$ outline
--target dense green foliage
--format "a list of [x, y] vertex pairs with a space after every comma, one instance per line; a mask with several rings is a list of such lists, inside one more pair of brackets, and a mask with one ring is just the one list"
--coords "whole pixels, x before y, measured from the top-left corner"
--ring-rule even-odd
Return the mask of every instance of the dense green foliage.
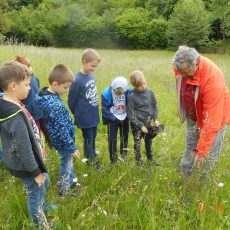
[[169, 48], [184, 43], [191, 46], [200, 47], [205, 47], [217, 44], [214, 40], [226, 41], [230, 36], [230, 4], [228, 0], [221, 1], [219, 0], [199, 0], [194, 1], [168, 0], [148, 0], [146, 1], [138, 0], [50, 0], [1, 0], [0, 5], [0, 42], [12, 40], [15, 42], [22, 42], [35, 45], [63, 47], [74, 47], [121, 48], [142, 49]]
[[175, 6], [174, 11], [171, 16], [169, 21], [168, 30], [169, 45], [177, 47], [181, 44], [189, 44], [193, 47], [204, 47], [208, 40], [208, 36], [210, 32], [210, 20], [208, 15], [203, 6], [203, 2], [200, 0], [182, 0]]
[[[101, 172], [96, 172], [95, 168], [88, 166], [80, 160], [83, 158], [83, 141], [80, 129], [76, 129], [76, 143], [81, 153], [81, 159], [77, 159], [74, 163], [75, 171], [80, 183], [88, 187], [75, 196], [68, 195], [63, 199], [59, 199], [57, 191], [58, 183], [59, 160], [55, 151], [46, 148], [46, 162], [51, 180], [51, 184], [47, 192], [47, 202], [57, 204], [59, 209], [48, 214], [48, 221], [57, 225], [53, 230], [129, 230], [197, 230], [224, 230], [230, 229], [230, 143], [230, 129], [225, 136], [224, 147], [219, 159], [217, 166], [209, 177], [210, 181], [202, 186], [197, 183], [196, 170], [187, 184], [176, 170], [176, 164], [181, 158], [185, 140], [185, 124], [182, 125], [178, 117], [176, 102], [175, 78], [173, 74], [171, 63], [174, 53], [167, 51], [143, 51], [97, 50], [102, 57], [102, 61], [95, 72], [99, 96], [111, 82], [114, 77], [121, 75], [127, 78], [132, 71], [138, 68], [144, 72], [147, 82], [147, 86], [153, 90], [157, 99], [159, 111], [159, 121], [165, 125], [165, 132], [154, 139], [153, 148], [156, 160], [161, 163], [163, 167], [157, 167], [146, 162], [145, 149], [142, 143], [142, 155], [145, 163], [142, 168], [135, 165], [132, 133], [129, 134], [128, 153], [128, 163], [121, 162], [115, 167], [110, 167], [107, 139], [107, 127], [101, 122], [98, 127], [98, 133], [96, 141], [96, 147], [99, 159], [103, 167]], [[31, 60], [34, 73], [40, 78], [41, 88], [48, 85], [48, 74], [51, 68], [58, 63], [67, 64], [75, 73], [79, 70], [81, 63], [81, 56], [82, 50], [74, 49], [63, 49], [23, 46], [6, 45], [0, 47], [0, 63], [13, 59], [18, 53], [25, 55]], [[0, 229], [7, 230], [34, 230], [28, 217], [25, 194], [19, 179], [13, 178], [0, 164]], [[230, 87], [230, 60], [228, 55], [206, 55], [219, 66], [226, 76], [226, 82]], [[224, 183], [224, 187], [218, 187], [219, 182]], [[66, 103], [66, 95], [62, 95]]]

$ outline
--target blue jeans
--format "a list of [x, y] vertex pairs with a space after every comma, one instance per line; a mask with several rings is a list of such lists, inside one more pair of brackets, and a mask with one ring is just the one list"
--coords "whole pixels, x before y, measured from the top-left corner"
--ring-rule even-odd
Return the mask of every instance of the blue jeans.
[[70, 175], [70, 184], [74, 182], [73, 181], [76, 177], [74, 171], [74, 167], [72, 167]]
[[0, 163], [3, 162], [3, 153], [2, 149], [1, 140], [0, 141]]
[[92, 127], [94, 128], [82, 128], [82, 132], [84, 140], [84, 154], [85, 158], [90, 159], [94, 159], [96, 158], [95, 141], [97, 133], [97, 127]]
[[43, 206], [45, 201], [46, 191], [49, 184], [49, 177], [47, 173], [43, 173], [46, 177], [45, 183], [41, 186], [39, 187], [35, 181], [33, 177], [21, 178], [23, 186], [26, 192], [27, 196], [27, 204], [29, 216], [32, 218], [35, 225], [44, 226], [44, 227], [48, 226], [48, 221], [47, 223], [46, 217], [43, 211]]
[[3, 162], [3, 152], [1, 146], [0, 147], [0, 163]]
[[58, 184], [59, 190], [59, 195], [65, 195], [70, 189], [71, 179], [72, 181], [75, 176], [74, 173], [73, 162], [73, 158], [71, 153], [67, 152], [63, 152], [59, 151], [58, 153], [60, 158], [60, 167]]

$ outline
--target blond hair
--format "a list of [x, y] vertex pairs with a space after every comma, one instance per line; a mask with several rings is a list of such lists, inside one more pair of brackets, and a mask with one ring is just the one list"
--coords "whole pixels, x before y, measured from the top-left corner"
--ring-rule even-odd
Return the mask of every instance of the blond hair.
[[55, 81], [59, 83], [59, 84], [63, 84], [67, 82], [73, 82], [74, 80], [74, 75], [72, 71], [68, 67], [63, 64], [59, 64], [55, 66], [51, 69], [51, 70], [49, 74], [49, 78], [48, 79], [50, 84], [51, 84]]
[[8, 86], [11, 82], [15, 82], [18, 84], [22, 81], [28, 78], [32, 77], [32, 72], [27, 66], [16, 61], [10, 61], [5, 63], [0, 66], [0, 88], [3, 90], [7, 90]]
[[82, 57], [82, 63], [83, 61], [90, 62], [96, 60], [99, 62], [101, 61], [101, 57], [100, 56], [94, 49], [88, 48], [89, 49], [85, 49], [83, 52]]
[[130, 82], [134, 87], [138, 87], [144, 83], [142, 82], [145, 82], [144, 74], [140, 71], [138, 70], [136, 70], [132, 72], [129, 77], [130, 77]]

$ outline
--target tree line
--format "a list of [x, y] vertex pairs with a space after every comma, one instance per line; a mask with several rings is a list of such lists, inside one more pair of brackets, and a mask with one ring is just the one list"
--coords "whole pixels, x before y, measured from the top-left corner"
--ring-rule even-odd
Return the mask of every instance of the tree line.
[[198, 48], [202, 48], [216, 46], [224, 43], [230, 36], [230, 4], [229, 0], [136, 0], [28, 0], [0, 0], [0, 42], [5, 42], [11, 39], [18, 42], [42, 46], [69, 47], [73, 47], [80, 48], [84, 47], [107, 48], [148, 49], [153, 49], [174, 48], [181, 44], [186, 44]]

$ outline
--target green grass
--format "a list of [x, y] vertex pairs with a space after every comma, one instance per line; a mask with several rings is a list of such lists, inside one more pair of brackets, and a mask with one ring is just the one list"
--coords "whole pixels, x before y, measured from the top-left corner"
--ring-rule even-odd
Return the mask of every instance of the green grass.
[[[48, 215], [49, 221], [58, 224], [57, 229], [151, 229], [172, 229], [176, 230], [185, 229], [230, 229], [230, 208], [229, 204], [230, 192], [229, 180], [230, 172], [230, 131], [226, 134], [224, 147], [216, 168], [210, 176], [210, 182], [201, 188], [196, 182], [197, 173], [194, 174], [190, 181], [186, 184], [181, 176], [176, 172], [175, 165], [181, 157], [185, 140], [185, 125], [180, 122], [177, 114], [175, 84], [171, 63], [173, 53], [165, 51], [131, 51], [109, 50], [98, 50], [103, 59], [96, 72], [98, 93], [101, 94], [102, 90], [109, 85], [114, 77], [121, 75], [128, 78], [130, 72], [136, 69], [142, 70], [146, 76], [148, 87], [153, 89], [158, 102], [160, 122], [165, 124], [165, 135], [161, 135], [156, 138], [153, 146], [156, 159], [164, 166], [157, 168], [146, 163], [143, 167], [135, 167], [131, 132], [129, 139], [129, 164], [120, 163], [117, 167], [110, 168], [109, 163], [109, 157], [107, 146], [106, 126], [99, 124], [96, 147], [99, 152], [99, 158], [104, 166], [101, 173], [96, 172], [93, 167], [88, 167], [80, 159], [74, 162], [76, 173], [81, 183], [88, 186], [76, 197], [67, 196], [62, 201], [57, 196], [58, 158], [55, 152], [47, 149], [47, 165], [49, 169], [51, 184], [47, 193], [47, 202], [59, 204], [59, 209]], [[12, 59], [19, 53], [25, 55], [31, 59], [34, 72], [40, 77], [41, 87], [48, 84], [47, 78], [50, 68], [59, 63], [67, 64], [75, 72], [79, 70], [82, 50], [70, 49], [40, 48], [8, 45], [10, 46], [0, 46], [0, 63]], [[26, 204], [25, 193], [22, 188], [20, 180], [12, 178], [1, 165], [0, 170], [0, 229], [33, 229], [31, 223], [28, 218]], [[213, 60], [222, 70], [225, 74], [228, 86], [230, 86], [230, 55], [215, 55], [209, 54], [205, 55]], [[83, 142], [80, 130], [76, 129], [76, 142], [80, 149], [83, 156]], [[205, 208], [199, 212], [198, 207], [203, 201]], [[222, 181], [225, 186], [221, 188], [216, 185]], [[143, 159], [146, 161], [143, 148]], [[88, 174], [87, 178], [82, 174]]]

